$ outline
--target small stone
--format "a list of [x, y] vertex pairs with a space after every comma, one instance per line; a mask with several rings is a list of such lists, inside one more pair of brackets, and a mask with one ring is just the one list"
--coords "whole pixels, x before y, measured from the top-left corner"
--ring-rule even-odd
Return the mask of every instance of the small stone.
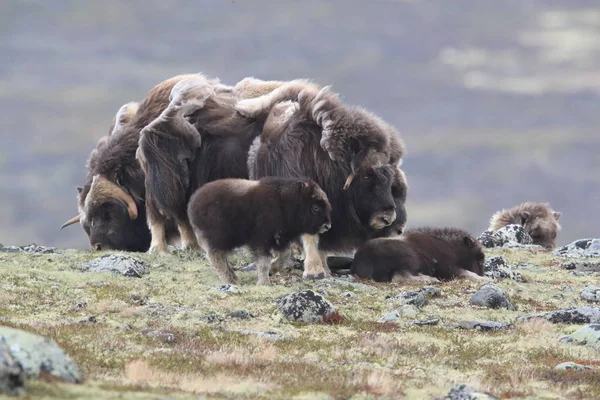
[[420, 313], [419, 309], [414, 305], [410, 304], [404, 304], [401, 309], [401, 313], [402, 317], [414, 318], [415, 317]]
[[440, 289], [434, 286], [425, 286], [418, 290], [422, 293], [426, 296], [429, 297], [439, 297], [441, 293]]
[[478, 306], [482, 306], [494, 309], [503, 308], [511, 310], [515, 310], [515, 308], [509, 300], [505, 291], [493, 284], [485, 284], [471, 297], [470, 304]]
[[252, 262], [253, 263], [248, 264], [237, 269], [237, 271], [243, 272], [247, 272], [256, 271], [257, 269], [256, 263]]
[[354, 297], [355, 295], [354, 293], [350, 292], [344, 292], [340, 294], [340, 296], [350, 298], [350, 297]]
[[168, 332], [158, 331], [151, 331], [146, 334], [147, 337], [152, 338], [156, 338], [163, 342], [168, 343], [172, 343], [174, 342], [176, 338], [174, 334]]
[[228, 315], [228, 317], [232, 318], [245, 319], [247, 319], [246, 320], [251, 318], [251, 316], [247, 311], [243, 310], [237, 310], [230, 312]]
[[223, 321], [223, 318], [215, 314], [208, 314], [200, 317], [200, 319], [202, 319], [206, 320], [207, 323], [211, 324], [218, 323]]
[[566, 362], [559, 364], [554, 367], [555, 370], [590, 370], [592, 369], [588, 366], [583, 365], [575, 363], [576, 362]]
[[577, 268], [577, 264], [574, 262], [570, 262], [572, 263], [567, 263], [562, 265], [562, 269], [563, 268], [567, 270], [575, 270]]
[[136, 305], [141, 306], [146, 305], [149, 299], [148, 296], [135, 294], [132, 294], [130, 297], [130, 302]]
[[580, 295], [583, 299], [589, 302], [600, 302], [600, 286], [591, 285], [584, 288]]
[[37, 379], [42, 374], [47, 373], [62, 381], [70, 383], [78, 383], [82, 381], [82, 375], [74, 361], [52, 340], [48, 338], [28, 332], [17, 329], [6, 327], [0, 327], [0, 340], [8, 346], [13, 357], [21, 366], [27, 379]]
[[456, 384], [451, 390], [445, 398], [449, 400], [497, 400], [497, 398], [491, 396], [483, 392], [478, 391], [470, 387], [465, 384]]
[[149, 272], [149, 268], [143, 260], [131, 256], [119, 254], [108, 254], [92, 260], [86, 263], [77, 265], [76, 268], [86, 272], [103, 273], [110, 272], [124, 276], [140, 278]]
[[514, 327], [514, 325], [507, 323], [492, 321], [478, 321], [466, 320], [464, 321], [459, 321], [457, 327], [464, 329], [470, 329], [484, 331], [488, 331], [508, 329]]
[[380, 322], [387, 323], [393, 322], [397, 322], [400, 317], [400, 313], [398, 311], [394, 311], [394, 312], [387, 314], [380, 318]]
[[237, 331], [232, 331], [245, 335], [254, 335], [267, 339], [275, 341], [284, 339], [283, 338], [283, 337], [275, 332], [270, 331], [254, 330], [241, 330]]
[[427, 305], [427, 301], [423, 293], [417, 292], [402, 292], [397, 295], [393, 297], [388, 298], [388, 301], [398, 301], [404, 304], [409, 304], [414, 305], [420, 308]]
[[557, 310], [528, 316], [518, 317], [519, 322], [525, 321], [537, 318], [545, 319], [553, 323], [578, 324], [600, 323], [600, 307], [583, 306], [574, 308]]
[[309, 289], [304, 291], [292, 294], [279, 299], [276, 302], [280, 311], [287, 319], [292, 321], [309, 323], [316, 322], [322, 322], [336, 311], [334, 307], [327, 299]]
[[587, 239], [581, 239], [573, 242], [568, 245], [555, 249], [552, 253], [553, 255], [570, 258], [600, 258], [600, 239], [595, 239], [589, 238]]
[[561, 338], [559, 342], [566, 343], [573, 343], [593, 347], [600, 350], [600, 324], [591, 324], [581, 328], [574, 332]]
[[436, 318], [430, 318], [432, 319], [418, 320], [413, 321], [413, 324], [419, 326], [431, 326], [438, 325], [440, 321], [440, 319]]
[[119, 326], [119, 329], [124, 331], [128, 331], [134, 329], [131, 326], [131, 325], [124, 323]]
[[71, 309], [73, 311], [77, 311], [83, 309], [87, 307], [87, 303], [85, 302], [78, 302], [80, 303], [76, 303]]
[[95, 323], [97, 322], [97, 318], [95, 316], [92, 316], [88, 317], [79, 321], [79, 323]]
[[226, 284], [218, 287], [217, 288], [218, 291], [226, 293], [236, 293], [234, 294], [240, 293], [242, 292], [241, 288], [235, 285]]

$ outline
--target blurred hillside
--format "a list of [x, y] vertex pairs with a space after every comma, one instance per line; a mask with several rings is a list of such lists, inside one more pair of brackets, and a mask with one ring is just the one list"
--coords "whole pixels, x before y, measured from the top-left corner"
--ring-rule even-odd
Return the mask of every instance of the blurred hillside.
[[409, 225], [457, 225], [477, 234], [486, 228], [490, 215], [499, 208], [510, 207], [522, 201], [547, 201], [563, 213], [560, 245], [581, 237], [600, 236], [600, 111], [600, 2], [577, 0], [529, 0], [329, 1], [307, 0], [300, 2], [251, 1], [147, 1], [5, 0], [0, 3], [0, 211], [0, 243], [16, 244], [37, 243], [82, 249], [88, 246], [84, 230], [76, 225], [59, 232], [60, 224], [77, 213], [75, 186], [84, 182], [86, 159], [99, 138], [106, 134], [114, 114], [123, 103], [140, 99], [159, 81], [179, 73], [202, 72], [232, 84], [247, 76], [268, 79], [311, 78], [321, 84], [332, 84], [346, 102], [365, 106], [396, 126], [403, 134], [409, 153], [403, 165], [410, 183], [408, 211]]

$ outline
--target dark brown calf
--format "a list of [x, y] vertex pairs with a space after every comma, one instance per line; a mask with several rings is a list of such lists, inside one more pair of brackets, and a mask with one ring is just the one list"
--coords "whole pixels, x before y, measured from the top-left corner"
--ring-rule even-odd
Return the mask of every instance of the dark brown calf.
[[228, 265], [227, 256], [235, 248], [247, 246], [255, 258], [258, 271], [258, 284], [268, 285], [271, 260], [271, 251], [278, 252], [288, 248], [291, 242], [303, 234], [316, 234], [326, 232], [331, 226], [331, 207], [326, 195], [315, 182], [309, 179], [295, 179], [270, 177], [255, 181], [240, 179], [222, 179], [205, 184], [191, 196], [188, 206], [188, 216], [199, 243], [203, 246], [209, 260], [223, 282], [228, 283], [235, 283], [237, 279], [235, 273]]
[[549, 250], [556, 248], [556, 237], [561, 228], [558, 221], [562, 213], [552, 210], [548, 203], [540, 203], [526, 202], [509, 209], [504, 209], [497, 212], [491, 216], [489, 230], [495, 231], [506, 225], [513, 224], [522, 225], [532, 238], [534, 244], [542, 246]]
[[483, 276], [483, 266], [485, 255], [482, 247], [478, 241], [464, 230], [449, 228], [438, 229], [432, 228], [419, 228], [408, 230], [396, 238], [380, 238], [371, 240], [365, 243], [356, 253], [352, 264], [351, 271], [360, 277], [380, 282], [392, 282], [411, 281], [432, 282], [440, 280], [448, 280], [462, 277], [478, 280], [489, 280]]

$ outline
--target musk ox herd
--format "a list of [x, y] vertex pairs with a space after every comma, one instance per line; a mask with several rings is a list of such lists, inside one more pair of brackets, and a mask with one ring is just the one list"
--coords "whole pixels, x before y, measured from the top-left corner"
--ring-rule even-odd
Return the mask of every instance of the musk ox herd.
[[[78, 215], [65, 223], [62, 228], [79, 222], [88, 236], [92, 250], [120, 250], [169, 255], [168, 245], [179, 245], [187, 251], [203, 250], [222, 282], [235, 283], [237, 278], [227, 259], [233, 249], [244, 247], [250, 251], [258, 268], [258, 284], [269, 284], [270, 277], [292, 257], [291, 244], [298, 243], [304, 255], [304, 279], [319, 279], [331, 275], [327, 262], [327, 255], [355, 253], [351, 271], [359, 277], [385, 282], [412, 280], [427, 282], [458, 278], [483, 279], [484, 252], [481, 243], [466, 231], [453, 228], [415, 228], [404, 230], [407, 219], [405, 205], [408, 189], [407, 179], [401, 167], [406, 145], [395, 128], [365, 108], [346, 104], [329, 86], [321, 86], [307, 80], [273, 81], [245, 78], [232, 87], [200, 73], [175, 76], [156, 85], [142, 101], [125, 103], [117, 112], [106, 136], [101, 138], [89, 156], [85, 183], [78, 187]], [[535, 243], [549, 249], [555, 248], [561, 212], [553, 211], [547, 203], [524, 203], [514, 208], [500, 211], [492, 216], [489, 229], [494, 231], [510, 223], [523, 226]]]

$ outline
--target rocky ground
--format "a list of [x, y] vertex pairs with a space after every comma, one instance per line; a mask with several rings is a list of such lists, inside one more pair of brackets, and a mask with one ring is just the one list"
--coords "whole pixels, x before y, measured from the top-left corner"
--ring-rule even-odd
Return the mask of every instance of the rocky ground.
[[[274, 276], [274, 287], [257, 287], [255, 271], [239, 272], [240, 286], [222, 286], [202, 255], [177, 252], [162, 258], [146, 254], [109, 253], [60, 250], [33, 245], [24, 248], [0, 247], [0, 390], [30, 398], [278, 398], [283, 399], [436, 398], [469, 399], [486, 392], [489, 398], [600, 399], [600, 261], [597, 242], [583, 241], [553, 254], [533, 246], [488, 248], [487, 274], [496, 280], [486, 284], [461, 280], [432, 286], [369, 283], [344, 275], [320, 281], [302, 281], [300, 270], [294, 269]], [[232, 260], [235, 267], [242, 267], [251, 261], [242, 251]]]

